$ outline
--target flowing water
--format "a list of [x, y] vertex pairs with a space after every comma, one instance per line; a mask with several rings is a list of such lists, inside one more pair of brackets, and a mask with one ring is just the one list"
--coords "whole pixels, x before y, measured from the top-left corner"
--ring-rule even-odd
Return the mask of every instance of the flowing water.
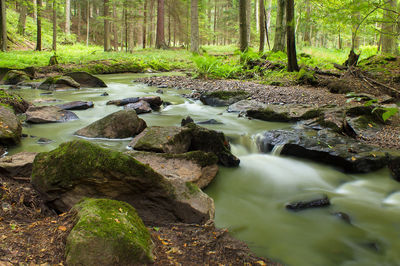
[[[344, 174], [330, 167], [302, 160], [278, 156], [279, 149], [274, 150], [274, 154], [258, 154], [253, 140], [255, 135], [265, 130], [287, 128], [292, 125], [284, 123], [273, 123], [243, 118], [238, 118], [236, 114], [229, 114], [222, 108], [205, 106], [200, 103], [183, 98], [180, 94], [189, 92], [183, 90], [163, 89], [165, 93], [159, 96], [173, 104], [153, 113], [140, 115], [149, 125], [180, 125], [181, 119], [189, 115], [197, 122], [212, 118], [224, 124], [205, 126], [212, 129], [223, 131], [231, 140], [233, 153], [242, 160], [239, 168], [221, 168], [218, 177], [205, 191], [215, 200], [216, 212], [215, 222], [218, 227], [226, 227], [236, 237], [246, 242], [257, 255], [268, 257], [289, 265], [400, 265], [400, 184], [392, 180], [387, 169], [368, 174], [358, 175], [350, 175]], [[21, 151], [46, 151], [56, 148], [60, 143], [79, 138], [72, 134], [84, 126], [122, 108], [105, 104], [109, 100], [130, 97], [155, 95], [156, 88], [132, 82], [134, 78], [142, 76], [137, 74], [100, 75], [110, 87], [106, 88], [58, 91], [51, 95], [40, 95], [43, 91], [23, 89], [19, 93], [28, 100], [43, 98], [55, 98], [64, 102], [78, 100], [91, 101], [95, 102], [95, 108], [75, 112], [81, 119], [66, 123], [31, 125], [23, 129], [23, 133], [33, 136], [24, 139], [21, 145], [8, 151], [12, 154]], [[331, 200], [332, 205], [328, 208], [292, 212], [285, 210], [285, 203], [303, 199], [316, 194], [327, 194]], [[129, 141], [130, 140], [91, 140], [105, 147], [124, 151]], [[45, 145], [36, 144], [38, 137], [49, 138], [55, 142]], [[337, 216], [338, 212], [349, 214], [350, 224]], [[109, 93], [108, 97], [99, 96], [105, 91]]]

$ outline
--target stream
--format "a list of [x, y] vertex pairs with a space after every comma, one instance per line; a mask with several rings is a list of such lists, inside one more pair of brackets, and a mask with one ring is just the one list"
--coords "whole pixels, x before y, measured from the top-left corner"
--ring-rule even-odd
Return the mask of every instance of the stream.
[[[227, 168], [221, 167], [217, 177], [205, 191], [209, 195], [214, 199], [216, 210], [215, 222], [217, 227], [225, 227], [237, 238], [246, 242], [257, 255], [267, 257], [289, 265], [400, 265], [400, 183], [391, 179], [388, 169], [383, 169], [374, 173], [351, 175], [340, 172], [331, 167], [304, 160], [258, 153], [253, 140], [258, 133], [266, 130], [290, 128], [292, 124], [284, 123], [274, 123], [237, 117], [237, 114], [227, 113], [226, 109], [206, 106], [199, 102], [186, 99], [180, 95], [191, 91], [168, 89], [162, 89], [165, 94], [155, 94], [157, 88], [132, 82], [135, 78], [147, 76], [150, 74], [118, 74], [98, 76], [108, 84], [108, 88], [57, 91], [50, 95], [41, 95], [44, 91], [28, 89], [23, 89], [17, 92], [27, 100], [55, 98], [62, 101], [49, 104], [56, 104], [77, 100], [94, 102], [95, 108], [75, 112], [81, 119], [65, 123], [31, 125], [23, 128], [23, 133], [30, 135], [22, 140], [22, 144], [8, 151], [12, 154], [23, 151], [50, 151], [63, 142], [78, 139], [73, 133], [77, 130], [123, 107], [105, 104], [110, 100], [140, 96], [159, 95], [165, 101], [173, 103], [157, 112], [139, 115], [146, 121], [148, 126], [163, 126], [180, 125], [181, 119], [189, 115], [197, 122], [208, 120], [212, 118], [224, 124], [203, 126], [212, 129], [222, 131], [230, 138], [233, 153], [241, 159], [240, 168]], [[287, 211], [284, 204], [297, 200], [301, 200], [315, 194], [327, 194], [331, 201], [330, 208], [312, 209], [296, 212]], [[97, 139], [91, 141], [108, 148], [125, 151], [129, 140], [113, 140]], [[54, 140], [49, 145], [36, 144], [39, 137]], [[350, 218], [351, 224], [334, 215], [339, 212], [347, 214]], [[109, 93], [108, 97], [99, 96], [105, 91]]]

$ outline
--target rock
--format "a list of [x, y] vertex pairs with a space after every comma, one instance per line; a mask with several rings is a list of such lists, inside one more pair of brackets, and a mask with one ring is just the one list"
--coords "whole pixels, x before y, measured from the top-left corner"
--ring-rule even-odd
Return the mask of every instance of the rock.
[[202, 125], [205, 124], [216, 125], [220, 125], [224, 123], [218, 121], [214, 119], [209, 119], [209, 120], [197, 122], [196, 124]]
[[239, 165], [240, 161], [238, 158], [231, 153], [230, 148], [229, 142], [223, 133], [201, 127], [193, 123], [191, 123], [184, 126], [191, 129], [192, 140], [191, 140], [190, 151], [200, 150], [206, 152], [211, 152], [215, 154], [218, 158], [219, 163], [225, 166], [230, 167], [235, 167]]
[[49, 123], [62, 122], [66, 122], [79, 119], [77, 115], [76, 114], [72, 112], [67, 110], [63, 110], [60, 108], [56, 106], [32, 106], [26, 111], [26, 115], [27, 117], [26, 122], [35, 123]]
[[327, 84], [327, 87], [331, 93], [335, 93], [344, 94], [351, 92], [353, 88], [352, 89], [352, 85], [349, 82], [342, 80], [337, 79], [332, 81]]
[[351, 224], [351, 220], [349, 215], [345, 213], [341, 212], [337, 212], [333, 213], [333, 215], [340, 219], [349, 224]]
[[230, 105], [227, 109], [227, 111], [230, 112], [240, 113], [245, 112], [249, 110], [253, 110], [264, 109], [266, 108], [266, 104], [259, 102], [255, 100], [242, 100]]
[[263, 109], [253, 109], [247, 110], [246, 115], [249, 117], [266, 121], [277, 122], [290, 122], [309, 119], [315, 118], [321, 115], [323, 111], [321, 108], [316, 107], [312, 105], [292, 104], [286, 105], [279, 105], [269, 104]]
[[128, 104], [135, 103], [139, 101], [139, 97], [130, 97], [132, 98], [128, 98], [117, 100], [111, 100], [106, 103], [106, 105], [112, 105], [123, 106]]
[[76, 213], [75, 220], [75, 225], [68, 236], [66, 244], [66, 263], [69, 265], [134, 265], [145, 264], [153, 262], [153, 257], [152, 253], [153, 245], [150, 234], [135, 210], [132, 206], [124, 202], [106, 199], [91, 199], [87, 198], [74, 206], [73, 212]]
[[14, 145], [19, 143], [21, 138], [22, 131], [22, 127], [21, 123], [15, 114], [7, 108], [3, 106], [0, 105], [0, 144], [5, 145]]
[[101, 138], [120, 139], [132, 137], [138, 134], [144, 130], [147, 126], [145, 121], [139, 118], [134, 110], [122, 110], [111, 114], [99, 120], [94, 122], [86, 127], [79, 130], [74, 134], [81, 136], [92, 138]]
[[94, 106], [93, 102], [89, 101], [72, 101], [74, 102], [70, 102], [63, 104], [55, 105], [58, 107], [64, 110], [85, 110], [91, 108], [95, 107]]
[[84, 140], [79, 140], [61, 144], [58, 148], [50, 152], [37, 154], [33, 167], [31, 182], [41, 195], [47, 205], [59, 212], [66, 212], [84, 197], [107, 198], [124, 201], [134, 206], [146, 225], [153, 225], [178, 222], [202, 224], [213, 218], [214, 212], [214, 207], [212, 199], [198, 189], [179, 180], [169, 180], [152, 169], [129, 156], [119, 152], [106, 149]]
[[188, 151], [190, 147], [191, 143], [191, 130], [187, 128], [171, 126], [169, 127], [164, 127], [154, 126], [146, 129], [140, 134], [133, 139], [129, 146], [133, 147], [135, 150], [148, 151], [163, 153], [184, 153]]
[[192, 123], [195, 121], [189, 116], [185, 117], [187, 118], [182, 119], [181, 124], [181, 126], [184, 126], [190, 123]]
[[45, 138], [39, 138], [37, 141], [38, 144], [45, 145], [49, 144], [55, 141], [53, 141], [53, 140]]
[[30, 177], [32, 172], [32, 170], [33, 162], [37, 154], [38, 153], [32, 152], [22, 152], [11, 156], [7, 156], [0, 159], [0, 171], [1, 175], [4, 175], [10, 177]]
[[232, 104], [241, 100], [243, 100], [250, 96], [250, 94], [242, 90], [237, 90], [235, 91], [223, 91], [207, 92], [205, 93], [200, 96], [200, 100], [203, 104], [213, 106], [219, 107], [224, 106], [228, 106]]
[[21, 89], [21, 87], [16, 85], [11, 85], [9, 88], [9, 90], [17, 90]]
[[[317, 123], [323, 127], [332, 129], [335, 132], [339, 133], [346, 132], [345, 119], [346, 115], [344, 109], [339, 107], [334, 107], [326, 110], [317, 118], [315, 120]], [[353, 133], [349, 132], [350, 134], [348, 135], [353, 135]]]
[[400, 182], [400, 157], [395, 158], [391, 159], [388, 165], [392, 176], [395, 180]]
[[50, 103], [56, 102], [60, 101], [55, 98], [38, 98], [40, 99], [36, 99], [31, 102], [36, 103]]
[[42, 92], [44, 93], [40, 93], [40, 95], [51, 95], [54, 93], [52, 92]]
[[8, 106], [12, 107], [12, 108], [16, 114], [25, 113], [28, 108], [29, 108], [30, 104], [22, 98], [16, 94], [0, 89], [0, 103], [4, 106]]
[[107, 85], [100, 79], [86, 72], [72, 72], [65, 75], [70, 77], [80, 84], [81, 87], [95, 88], [102, 87], [107, 87]]
[[67, 89], [70, 88], [80, 88], [80, 84], [70, 77], [68, 76], [57, 76], [55, 77], [50, 77], [48, 78], [43, 82], [39, 85], [38, 89], [45, 90]]
[[17, 70], [9, 70], [3, 78], [2, 82], [6, 85], [16, 85], [20, 83], [26, 82], [30, 80], [30, 78], [25, 72]]
[[163, 102], [159, 96], [151, 96], [147, 97], [132, 97], [123, 99], [115, 100], [108, 101], [106, 104], [108, 105], [112, 105], [123, 106], [129, 104], [136, 103], [140, 101], [145, 101], [149, 103], [152, 109], [159, 109]]
[[105, 92], [100, 95], [101, 96], [108, 96], [110, 95], [106, 92]]
[[206, 153], [202, 151], [196, 151], [179, 154], [153, 153], [148, 152], [134, 152], [130, 151], [126, 153], [144, 164], [147, 164], [157, 172], [169, 179], [173, 179], [178, 178], [185, 182], [192, 182], [200, 188], [205, 188], [215, 177], [218, 172], [218, 165], [217, 167], [218, 158], [212, 153]]
[[160, 108], [160, 106], [163, 104], [163, 100], [158, 96], [150, 96], [146, 97], [141, 97], [140, 100], [145, 101], [149, 103], [152, 109], [156, 110]]
[[374, 171], [386, 166], [389, 162], [389, 158], [395, 158], [400, 157], [400, 152], [382, 150], [376, 147], [360, 143], [353, 139], [327, 130], [322, 130], [318, 131], [312, 130], [273, 130], [264, 132], [258, 135], [256, 139], [257, 145], [262, 152], [269, 152], [277, 145], [283, 145], [281, 152], [282, 155], [288, 155], [324, 163], [338, 167], [348, 172], [355, 173], [364, 173]]
[[158, 89], [157, 91], [156, 89], [156, 93], [163, 94], [164, 94], [164, 91], [162, 89]]
[[149, 103], [145, 101], [141, 100], [135, 103], [131, 103], [124, 106], [124, 109], [133, 110], [135, 110], [137, 114], [148, 113], [152, 111], [152, 109]]
[[319, 208], [326, 207], [330, 206], [330, 202], [327, 196], [325, 196], [323, 197], [311, 200], [306, 201], [302, 201], [294, 202], [287, 204], [286, 207], [288, 210], [295, 211], [299, 211], [311, 208]]

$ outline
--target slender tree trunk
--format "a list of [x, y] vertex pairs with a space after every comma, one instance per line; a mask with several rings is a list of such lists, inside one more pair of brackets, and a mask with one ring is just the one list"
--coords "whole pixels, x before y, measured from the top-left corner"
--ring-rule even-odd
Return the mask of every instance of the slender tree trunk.
[[86, 27], [86, 43], [87, 47], [89, 45], [90, 23], [90, 0], [87, 0], [87, 13], [86, 17], [87, 21], [85, 22], [87, 22]]
[[147, 0], [144, 0], [143, 3], [143, 23], [142, 28], [143, 26], [142, 33], [143, 34], [142, 41], [142, 48], [145, 49], [146, 47], [146, 35], [147, 19]]
[[286, 7], [286, 18], [287, 44], [288, 66], [288, 71], [291, 72], [295, 71], [299, 71], [299, 68], [297, 62], [296, 50], [295, 37], [295, 29], [294, 4], [294, 0], [287, 0]]
[[247, 14], [246, 10], [247, 2], [249, 0], [239, 0], [239, 19], [240, 43], [240, 51], [245, 52], [248, 48], [248, 44], [247, 23]]
[[198, 15], [198, 0], [191, 0], [191, 52], [195, 53], [199, 53], [199, 34]]
[[168, 44], [166, 45], [170, 46], [171, 44], [171, 4], [172, 3], [168, 2]]
[[71, 0], [66, 0], [65, 5], [65, 13], [66, 17], [65, 24], [65, 32], [68, 36], [70, 34], [71, 22], [71, 16], [70, 18], [71, 12]]
[[157, 25], [156, 44], [156, 48], [159, 49], [163, 48], [162, 49], [166, 48], [165, 40], [164, 35], [164, 0], [158, 0], [157, 13]]
[[81, 36], [81, 26], [82, 22], [81, 24], [82, 18], [81, 19], [82, 15], [82, 4], [80, 3], [78, 3], [78, 18], [77, 33], [77, 37], [78, 41], [80, 40]]
[[18, 25], [18, 34], [23, 35], [24, 37], [25, 33], [26, 18], [28, 10], [27, 3], [24, 1], [22, 1], [20, 11]]
[[311, 7], [310, 0], [306, 0], [305, 5], [306, 3], [306, 8], [305, 25], [303, 40], [306, 46], [310, 46], [311, 44]]
[[6, 52], [7, 50], [7, 28], [6, 9], [6, 5], [5, 0], [0, 0], [0, 22], [1, 34], [0, 38], [1, 42], [1, 51]]
[[154, 6], [155, 0], [149, 0], [150, 2], [149, 19], [149, 31], [148, 29], [149, 38], [148, 36], [149, 42], [149, 47], [152, 47], [154, 42], [153, 27], [154, 8]]
[[247, 35], [247, 39], [248, 45], [250, 45], [251, 37], [251, 0], [246, 0], [246, 22], [247, 32], [246, 30]]
[[32, 4], [33, 2], [33, 17], [36, 21], [37, 19], [37, 0], [33, 0]]
[[[396, 0], [388, 0], [387, 3], [383, 16], [382, 37], [382, 46], [381, 51], [384, 53], [395, 53], [395, 43], [396, 45], [395, 36], [395, 20], [396, 22], [395, 14], [397, 5], [396, 4]], [[396, 46], [396, 50], [398, 49]]]
[[276, 27], [275, 36], [273, 50], [271, 50], [275, 52], [280, 51], [285, 51], [285, 38], [286, 34], [285, 29], [285, 24], [284, 20], [285, 16], [285, 9], [286, 3], [285, 5], [286, 0], [277, 0], [277, 8]]
[[36, 49], [34, 50], [41, 51], [42, 49], [42, 41], [41, 26], [41, 22], [42, 0], [37, 0], [37, 34], [37, 38]]
[[103, 7], [104, 13], [104, 51], [110, 51], [111, 46], [110, 39], [110, 23], [109, 18], [110, 14], [109, 9], [109, 0], [104, 0], [104, 9]]
[[56, 0], [53, 0], [53, 39], [52, 48], [55, 53], [57, 50], [57, 5]]
[[214, 11], [213, 30], [214, 34], [213, 39], [213, 45], [216, 45], [217, 43], [217, 34], [216, 30], [217, 24], [217, 0], [214, 0]]
[[117, 6], [115, 1], [113, 1], [113, 35], [113, 42], [114, 50], [117, 51], [118, 51], [119, 42], [118, 39], [118, 33], [117, 18], [118, 20], [117, 13]]
[[258, 10], [259, 16], [259, 34], [260, 42], [259, 51], [262, 52], [264, 51], [265, 41], [265, 33], [266, 29], [265, 18], [265, 13], [264, 0], [259, 0], [259, 12]]

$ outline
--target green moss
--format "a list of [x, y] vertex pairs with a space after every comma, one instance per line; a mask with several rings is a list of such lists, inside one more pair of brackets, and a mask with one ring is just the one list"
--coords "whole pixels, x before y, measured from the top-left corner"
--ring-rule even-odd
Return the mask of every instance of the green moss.
[[185, 184], [188, 189], [190, 194], [192, 195], [197, 193], [201, 191], [199, 187], [195, 184], [191, 182], [186, 182]]
[[77, 221], [67, 241], [66, 251], [67, 255], [67, 261], [69, 265], [75, 265], [81, 263], [85, 264], [106, 263], [131, 264], [153, 262], [152, 251], [152, 243], [150, 234], [135, 210], [132, 206], [126, 203], [118, 201], [106, 199], [85, 199], [73, 207], [77, 214]]
[[214, 97], [218, 98], [222, 100], [229, 100], [229, 99], [238, 97], [243, 99], [248, 97], [249, 95], [250, 94], [245, 91], [241, 90], [238, 90], [234, 91], [217, 91], [209, 93], [207, 93], [207, 96]]
[[291, 118], [288, 112], [279, 112], [281, 113], [276, 112], [270, 108], [264, 108], [266, 109], [252, 110], [248, 110], [247, 112], [247, 116], [265, 121], [270, 121], [275, 122], [273, 121], [282, 122], [287, 122], [291, 121]]
[[302, 68], [297, 74], [297, 79], [298, 83], [303, 84], [307, 84], [314, 85], [318, 84], [318, 82], [315, 76], [315, 72], [313, 71], [307, 71], [306, 69]]

